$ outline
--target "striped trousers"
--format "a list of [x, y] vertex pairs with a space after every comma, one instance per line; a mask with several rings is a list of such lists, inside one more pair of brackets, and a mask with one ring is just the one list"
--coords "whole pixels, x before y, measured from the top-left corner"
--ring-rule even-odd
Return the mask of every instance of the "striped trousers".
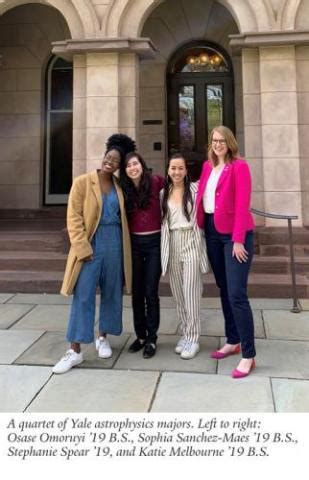
[[197, 343], [200, 335], [200, 310], [202, 290], [202, 280], [200, 266], [199, 249], [197, 248], [193, 229], [180, 229], [170, 231], [169, 259], [168, 268], [172, 293], [175, 300], [178, 318], [180, 322], [182, 333], [186, 340]]

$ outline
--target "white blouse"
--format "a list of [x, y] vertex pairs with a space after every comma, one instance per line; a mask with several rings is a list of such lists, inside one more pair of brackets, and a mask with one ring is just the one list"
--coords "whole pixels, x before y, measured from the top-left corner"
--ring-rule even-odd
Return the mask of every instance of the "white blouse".
[[[169, 200], [168, 203], [168, 212], [169, 228], [170, 230], [174, 230], [193, 227], [193, 219], [191, 214], [190, 222], [188, 222], [188, 221], [184, 214], [182, 204], [178, 204], [174, 203]], [[189, 211], [190, 213], [190, 208]]]
[[207, 183], [203, 196], [203, 203], [204, 211], [207, 213], [214, 213], [215, 207], [215, 194], [218, 182], [221, 174], [225, 165], [223, 165], [218, 169], [213, 168], [208, 180]]

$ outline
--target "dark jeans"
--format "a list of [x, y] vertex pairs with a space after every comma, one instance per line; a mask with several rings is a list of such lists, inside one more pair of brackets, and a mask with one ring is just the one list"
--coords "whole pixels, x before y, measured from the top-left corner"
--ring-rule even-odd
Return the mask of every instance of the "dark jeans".
[[160, 241], [161, 233], [157, 233], [141, 235], [131, 234], [133, 283], [132, 286], [132, 301], [134, 324], [135, 331], [138, 338], [143, 339], [150, 343], [156, 343], [160, 319], [160, 309], [158, 292], [159, 282], [161, 274]]
[[248, 300], [247, 291], [247, 285], [248, 277], [253, 255], [253, 231], [247, 232], [244, 245], [248, 253], [248, 261], [240, 263], [236, 258], [232, 256], [233, 242], [230, 234], [221, 234], [215, 228], [213, 214], [206, 214], [205, 219], [205, 234], [208, 257], [216, 280], [216, 283], [220, 290], [221, 301], [225, 322], [225, 330], [228, 344], [234, 344], [241, 343], [242, 354], [243, 358], [253, 358], [256, 354], [254, 343], [254, 325], [252, 311]]

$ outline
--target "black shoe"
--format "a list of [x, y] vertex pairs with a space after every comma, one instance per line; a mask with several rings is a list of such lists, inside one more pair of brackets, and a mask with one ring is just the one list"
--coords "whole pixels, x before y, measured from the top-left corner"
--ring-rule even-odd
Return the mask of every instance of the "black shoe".
[[131, 353], [135, 353], [139, 351], [144, 348], [146, 342], [144, 341], [146, 340], [141, 340], [137, 338], [130, 346], [128, 350]]
[[150, 358], [154, 356], [156, 352], [156, 345], [153, 343], [146, 343], [143, 354], [143, 357], [147, 359], [148, 358]]

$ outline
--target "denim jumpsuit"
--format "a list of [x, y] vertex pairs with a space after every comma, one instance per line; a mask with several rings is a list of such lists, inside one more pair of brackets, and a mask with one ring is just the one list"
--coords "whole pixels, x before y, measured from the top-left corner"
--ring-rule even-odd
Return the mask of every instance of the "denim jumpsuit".
[[101, 291], [101, 298], [99, 318], [99, 332], [116, 335], [120, 335], [122, 331], [122, 306], [123, 284], [123, 258], [122, 237], [119, 202], [115, 188], [112, 188], [110, 192], [102, 195], [103, 207], [99, 224], [91, 243], [93, 250], [93, 260], [85, 262], [78, 278], [75, 288], [67, 332], [67, 338], [68, 342], [85, 343], [92, 343], [94, 339], [94, 328], [97, 285]]

